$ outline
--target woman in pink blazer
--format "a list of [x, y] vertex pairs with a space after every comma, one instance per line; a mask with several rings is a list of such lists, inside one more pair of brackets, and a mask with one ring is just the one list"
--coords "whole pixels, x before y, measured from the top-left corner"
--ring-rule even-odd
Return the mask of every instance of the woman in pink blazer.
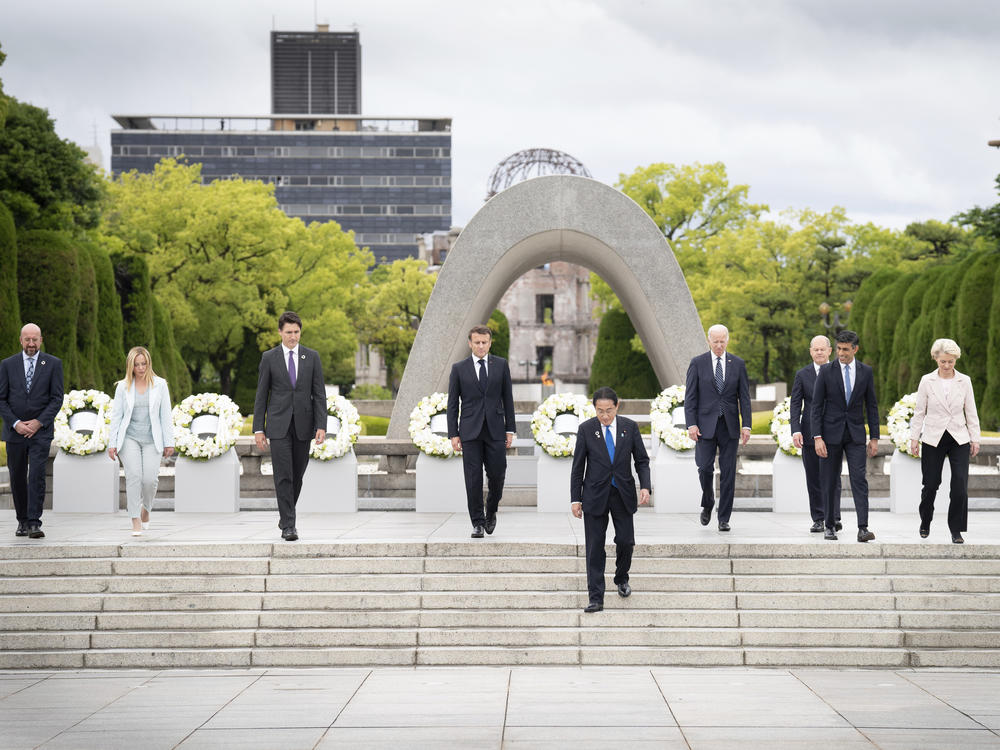
[[971, 379], [954, 369], [961, 352], [960, 347], [952, 339], [937, 339], [932, 346], [931, 356], [938, 364], [938, 369], [923, 376], [918, 387], [916, 407], [911, 422], [911, 452], [921, 457], [922, 489], [919, 510], [921, 520], [919, 533], [924, 539], [928, 536], [934, 509], [935, 496], [940, 483], [945, 457], [949, 460], [952, 475], [951, 480], [948, 523], [953, 543], [964, 543], [962, 532], [967, 531], [969, 461], [978, 454], [980, 446], [980, 428]]

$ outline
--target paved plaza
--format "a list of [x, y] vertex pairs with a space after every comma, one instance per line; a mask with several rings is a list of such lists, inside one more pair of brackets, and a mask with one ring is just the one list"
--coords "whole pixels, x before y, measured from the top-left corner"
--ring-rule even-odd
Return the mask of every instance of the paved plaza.
[[204, 748], [287, 750], [319, 748], [672, 748], [712, 749], [927, 748], [1000, 748], [1000, 673], [985, 671], [850, 670], [718, 668], [713, 669], [585, 667], [370, 668], [0, 673], [0, 745], [5, 748], [133, 749]]

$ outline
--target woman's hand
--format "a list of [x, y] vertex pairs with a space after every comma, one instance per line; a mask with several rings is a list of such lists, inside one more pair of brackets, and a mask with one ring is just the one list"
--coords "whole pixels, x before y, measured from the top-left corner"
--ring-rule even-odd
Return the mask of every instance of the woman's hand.
[[919, 457], [920, 453], [920, 441], [918, 440], [911, 439], [910, 444], [910, 453], [915, 456]]
[[110, 459], [113, 460], [117, 460], [117, 449], [113, 447], [112, 447], [108, 449], [108, 454]]
[[173, 455], [174, 451], [173, 447], [168, 446], [163, 449], [163, 457], [168, 458]]
[[972, 458], [978, 455], [980, 448], [980, 443], [976, 442], [971, 442], [970, 454]]

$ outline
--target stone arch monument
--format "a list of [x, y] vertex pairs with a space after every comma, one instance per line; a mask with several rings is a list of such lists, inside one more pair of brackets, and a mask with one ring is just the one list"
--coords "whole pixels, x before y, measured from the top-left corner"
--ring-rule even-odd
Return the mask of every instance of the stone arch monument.
[[707, 350], [704, 331], [681, 270], [663, 234], [647, 214], [628, 196], [596, 180], [570, 175], [549, 175], [521, 182], [491, 198], [468, 223], [450, 251], [437, 280], [410, 352], [387, 432], [390, 438], [408, 438], [409, 414], [422, 396], [447, 389], [451, 364], [469, 354], [466, 333], [473, 325], [485, 323], [509, 286], [527, 270], [557, 259], [588, 267], [604, 279], [617, 294], [643, 342], [661, 386], [683, 382], [690, 357]]

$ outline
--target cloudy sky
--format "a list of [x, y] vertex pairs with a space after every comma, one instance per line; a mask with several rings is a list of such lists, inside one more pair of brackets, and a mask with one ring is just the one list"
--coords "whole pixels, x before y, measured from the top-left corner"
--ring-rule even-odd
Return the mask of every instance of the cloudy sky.
[[712, 0], [357, 0], [352, 3], [324, 0], [8, 0], [0, 14], [0, 43], [9, 57], [0, 71], [6, 93], [50, 110], [60, 135], [86, 146], [96, 141], [108, 157], [112, 113], [253, 114], [270, 110], [269, 30], [311, 30], [315, 21], [362, 32], [364, 114], [453, 117], [454, 223], [464, 225], [482, 203], [490, 170], [507, 155], [530, 146], [563, 149], [585, 163], [596, 178], [612, 184], [619, 174], [653, 162], [725, 162], [732, 182], [750, 184], [751, 199], [775, 210], [845, 206], [852, 219], [901, 228], [914, 219], [946, 218], [963, 209], [997, 202], [994, 179], [1000, 171], [1000, 151], [985, 144], [1000, 137], [1000, 4], [992, 0], [914, 1], [882, 0]]

